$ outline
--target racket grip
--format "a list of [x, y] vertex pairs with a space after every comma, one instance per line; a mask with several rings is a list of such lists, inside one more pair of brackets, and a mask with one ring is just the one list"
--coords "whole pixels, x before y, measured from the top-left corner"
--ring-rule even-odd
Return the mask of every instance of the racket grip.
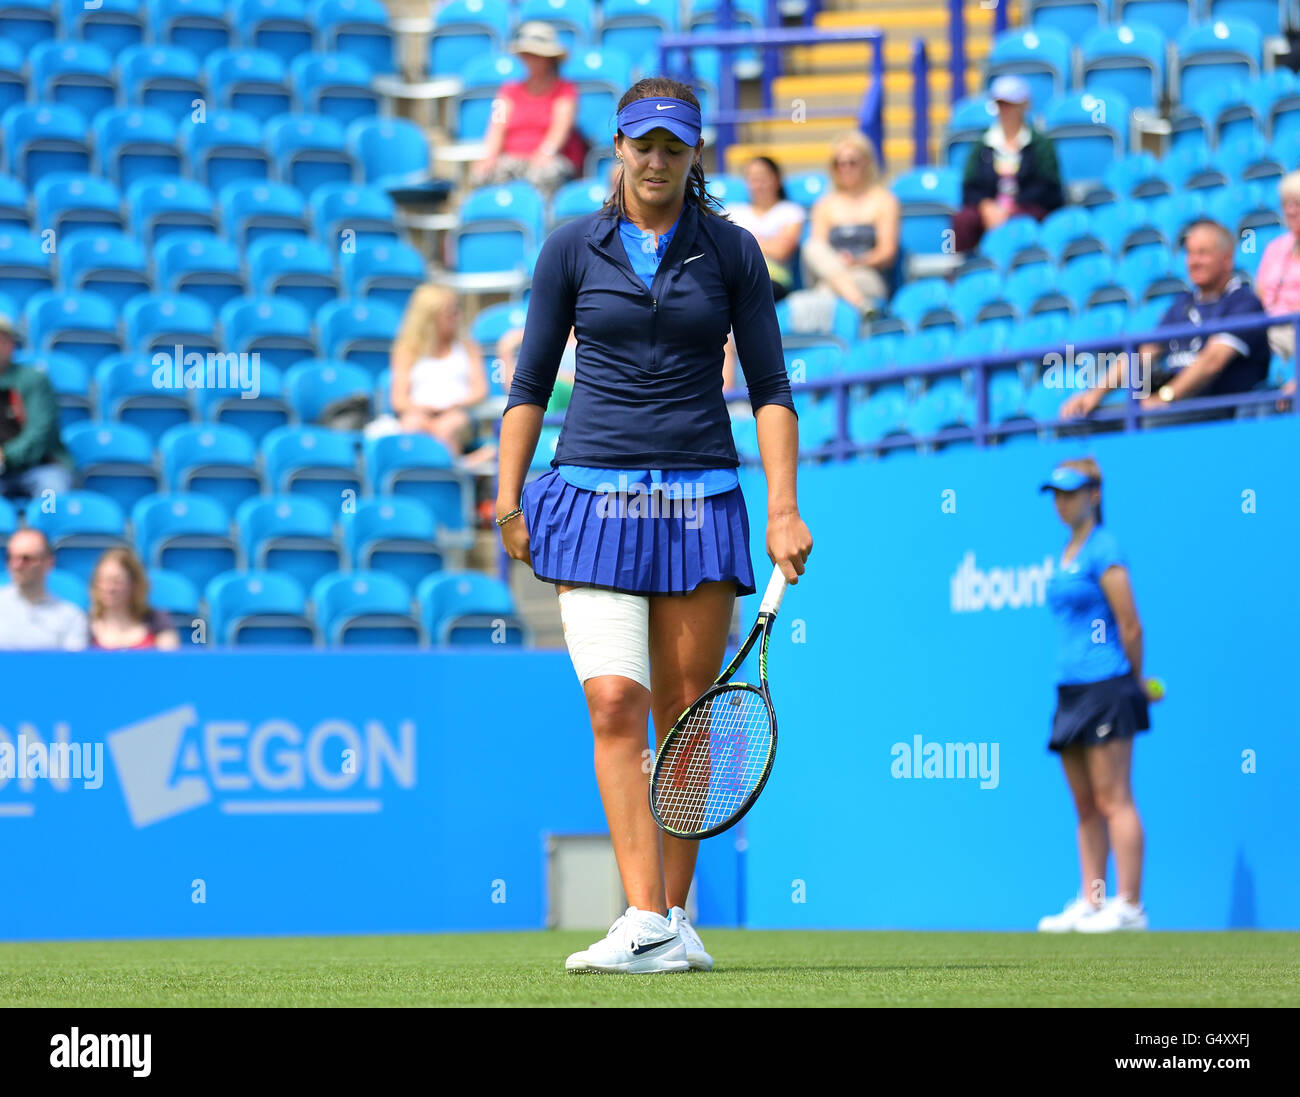
[[759, 611], [760, 615], [766, 614], [774, 616], [778, 611], [787, 586], [787, 581], [780, 567], [776, 566], [762, 599]]

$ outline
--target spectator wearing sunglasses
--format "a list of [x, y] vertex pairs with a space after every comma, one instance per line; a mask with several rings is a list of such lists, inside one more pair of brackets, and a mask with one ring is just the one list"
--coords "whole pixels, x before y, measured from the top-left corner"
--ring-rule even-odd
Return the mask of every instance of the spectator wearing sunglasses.
[[6, 548], [10, 583], [0, 587], [0, 650], [82, 650], [88, 645], [89, 632], [86, 614], [76, 606], [53, 596], [47, 589], [47, 577], [53, 565], [53, 553], [45, 536], [40, 530], [24, 529], [11, 534]]

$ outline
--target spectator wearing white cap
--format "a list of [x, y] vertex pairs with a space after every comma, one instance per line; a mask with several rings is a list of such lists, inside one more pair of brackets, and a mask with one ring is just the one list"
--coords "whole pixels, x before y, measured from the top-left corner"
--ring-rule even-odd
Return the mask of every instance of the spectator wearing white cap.
[[477, 186], [527, 179], [548, 197], [564, 182], [574, 177], [582, 168], [586, 145], [576, 128], [577, 90], [573, 83], [560, 77], [559, 66], [568, 54], [552, 25], [541, 20], [522, 23], [509, 50], [521, 58], [529, 73], [525, 80], [504, 83], [492, 105], [492, 118], [484, 139], [484, 157], [471, 168], [470, 183]]
[[15, 498], [38, 497], [46, 491], [62, 492], [71, 488], [70, 458], [60, 436], [58, 405], [49, 377], [41, 371], [12, 361], [12, 355], [19, 339], [15, 325], [8, 316], [0, 314], [0, 496]]
[[1056, 152], [1051, 139], [1025, 122], [1031, 92], [1024, 78], [1008, 74], [994, 79], [990, 95], [996, 105], [998, 117], [968, 156], [963, 179], [962, 209], [952, 218], [957, 252], [973, 251], [985, 231], [995, 228], [1013, 216], [1023, 214], [1041, 220], [1064, 203]]

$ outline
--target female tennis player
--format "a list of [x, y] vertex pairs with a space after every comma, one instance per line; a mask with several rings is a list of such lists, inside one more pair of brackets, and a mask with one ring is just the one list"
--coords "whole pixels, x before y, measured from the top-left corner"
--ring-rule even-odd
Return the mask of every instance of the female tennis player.
[[[506, 551], [556, 587], [568, 650], [586, 697], [593, 731], [596, 776], [629, 908], [602, 940], [568, 958], [566, 970], [635, 973], [712, 969], [712, 961], [684, 912], [699, 844], [661, 835], [649, 810], [648, 715], [660, 738], [721, 671], [735, 597], [756, 591], [748, 547], [748, 523], [722, 385], [723, 344], [733, 328], [754, 414], [768, 488], [767, 553], [795, 584], [813, 544], [796, 502], [797, 429], [765, 259], [755, 237], [719, 213], [704, 187], [700, 104], [687, 85], [651, 77], [632, 86], [619, 100], [612, 194], [599, 212], [562, 225], [547, 239], [538, 258], [520, 353], [501, 426], [498, 519]], [[575, 382], [551, 470], [523, 486], [570, 327], [577, 337]]]
[[[1083, 887], [1060, 914], [1043, 917], [1038, 928], [1042, 932], [1143, 930], [1148, 919], [1140, 900], [1144, 835], [1129, 783], [1134, 735], [1149, 728], [1147, 687], [1142, 682], [1143, 638], [1128, 571], [1115, 537], [1102, 525], [1101, 474], [1095, 459], [1061, 461], [1040, 490], [1054, 492], [1057, 512], [1072, 533], [1046, 588], [1047, 602], [1059, 625], [1058, 698], [1049, 748], [1059, 752], [1078, 815], [1078, 844]], [[1114, 847], [1118, 892], [1106, 902], [1104, 894], [1109, 848]]]

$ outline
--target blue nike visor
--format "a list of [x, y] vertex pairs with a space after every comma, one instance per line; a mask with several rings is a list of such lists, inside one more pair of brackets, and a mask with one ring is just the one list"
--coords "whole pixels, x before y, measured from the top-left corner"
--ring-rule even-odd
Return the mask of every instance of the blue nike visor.
[[697, 107], [681, 99], [665, 97], [637, 99], [617, 113], [617, 129], [630, 138], [641, 138], [655, 128], [664, 128], [691, 148], [695, 147], [699, 141], [702, 125], [701, 113]]

